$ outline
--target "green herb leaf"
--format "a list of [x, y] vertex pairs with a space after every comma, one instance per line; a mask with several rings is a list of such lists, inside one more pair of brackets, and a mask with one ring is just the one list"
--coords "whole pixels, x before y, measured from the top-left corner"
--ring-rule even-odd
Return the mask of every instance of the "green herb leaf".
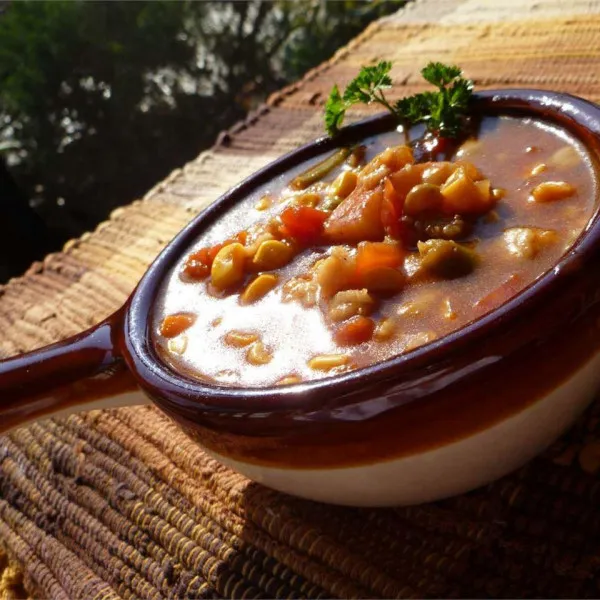
[[325, 126], [328, 133], [333, 136], [338, 132], [343, 122], [346, 110], [354, 104], [377, 102], [385, 104], [387, 108], [391, 109], [385, 100], [382, 90], [391, 87], [392, 82], [389, 75], [392, 65], [390, 61], [382, 61], [374, 66], [363, 67], [356, 78], [349, 82], [342, 96], [337, 85], [334, 86], [327, 100], [325, 107]]
[[331, 137], [339, 131], [344, 119], [346, 108], [346, 104], [342, 98], [337, 85], [334, 85], [325, 106], [325, 124], [327, 132]]
[[346, 111], [350, 106], [360, 103], [368, 104], [376, 102], [384, 106], [406, 125], [411, 125], [422, 122], [426, 124], [427, 130], [443, 137], [457, 137], [462, 129], [473, 87], [473, 81], [462, 78], [462, 71], [458, 66], [448, 65], [438, 62], [432, 62], [422, 69], [421, 73], [424, 79], [438, 88], [437, 92], [425, 92], [401, 99], [393, 106], [386, 100], [383, 90], [388, 89], [392, 83], [389, 74], [393, 65], [388, 61], [382, 61], [375, 66], [363, 67], [356, 78], [349, 83], [342, 95], [335, 85], [325, 106], [325, 122], [328, 133], [334, 135], [342, 124]]
[[457, 66], [449, 66], [439, 62], [430, 62], [427, 66], [422, 69], [421, 73], [424, 79], [436, 87], [442, 87], [447, 85], [462, 75], [462, 70]]
[[344, 101], [349, 104], [360, 103], [368, 103], [378, 100], [377, 93], [384, 89], [391, 88], [392, 82], [389, 73], [393, 65], [388, 61], [383, 61], [374, 66], [363, 67], [356, 78], [351, 81], [346, 88], [343, 97]]

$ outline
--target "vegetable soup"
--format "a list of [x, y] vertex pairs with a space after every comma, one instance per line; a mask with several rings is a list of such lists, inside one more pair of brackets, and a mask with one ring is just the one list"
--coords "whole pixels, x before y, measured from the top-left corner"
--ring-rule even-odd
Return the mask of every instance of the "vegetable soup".
[[364, 367], [411, 351], [460, 328], [506, 302], [554, 266], [580, 235], [595, 210], [596, 184], [594, 167], [584, 146], [565, 131], [541, 120], [505, 116], [482, 118], [478, 135], [463, 142], [447, 161], [423, 161], [396, 131], [365, 140], [362, 144], [303, 164], [253, 193], [210, 226], [175, 267], [161, 288], [154, 311], [152, 336], [157, 351], [172, 368], [198, 379], [229, 386], [259, 386], [292, 384]]

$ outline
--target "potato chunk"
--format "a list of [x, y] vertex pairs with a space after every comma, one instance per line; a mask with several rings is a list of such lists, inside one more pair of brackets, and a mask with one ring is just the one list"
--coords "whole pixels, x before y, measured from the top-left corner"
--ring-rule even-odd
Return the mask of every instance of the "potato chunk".
[[478, 181], [476, 183], [468, 173], [465, 166], [460, 166], [441, 188], [441, 193], [444, 199], [443, 206], [445, 212], [452, 214], [481, 214], [486, 212], [494, 206], [495, 201], [490, 192], [490, 185], [488, 180]]
[[373, 190], [368, 190], [359, 185], [346, 199], [334, 209], [324, 226], [325, 239], [329, 242], [336, 243], [356, 243], [366, 240], [377, 241], [384, 238], [384, 229], [381, 218], [381, 210], [383, 198], [383, 193], [380, 186]]
[[549, 181], [541, 183], [532, 190], [530, 200], [536, 202], [541, 203], [552, 202], [562, 200], [572, 196], [576, 193], [576, 188], [567, 182], [561, 181]]
[[558, 236], [556, 232], [552, 230], [546, 230], [534, 227], [515, 227], [506, 230], [503, 235], [506, 246], [510, 254], [520, 258], [533, 259], [545, 248], [550, 245], [556, 243]]

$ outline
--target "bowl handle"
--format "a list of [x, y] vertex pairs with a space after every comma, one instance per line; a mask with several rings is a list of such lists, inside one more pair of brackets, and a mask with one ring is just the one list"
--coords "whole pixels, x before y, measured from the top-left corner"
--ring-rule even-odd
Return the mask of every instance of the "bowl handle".
[[145, 398], [138, 388], [115, 345], [115, 336], [120, 335], [123, 314], [122, 309], [94, 327], [67, 339], [25, 354], [0, 361], [0, 433], [42, 417], [86, 409], [128, 405], [144, 402]]

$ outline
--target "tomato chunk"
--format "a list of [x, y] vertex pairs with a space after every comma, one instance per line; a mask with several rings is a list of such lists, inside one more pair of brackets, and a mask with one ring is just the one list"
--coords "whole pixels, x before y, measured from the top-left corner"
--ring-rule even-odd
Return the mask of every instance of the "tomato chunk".
[[335, 331], [334, 338], [337, 344], [342, 345], [356, 345], [367, 341], [371, 338], [375, 328], [375, 324], [373, 320], [367, 317], [357, 315], [348, 320], [340, 327]]
[[323, 225], [329, 216], [328, 212], [319, 210], [308, 206], [289, 206], [282, 212], [281, 217], [284, 226], [283, 233], [290, 236], [303, 244], [308, 244], [317, 242], [321, 236], [323, 229]]

